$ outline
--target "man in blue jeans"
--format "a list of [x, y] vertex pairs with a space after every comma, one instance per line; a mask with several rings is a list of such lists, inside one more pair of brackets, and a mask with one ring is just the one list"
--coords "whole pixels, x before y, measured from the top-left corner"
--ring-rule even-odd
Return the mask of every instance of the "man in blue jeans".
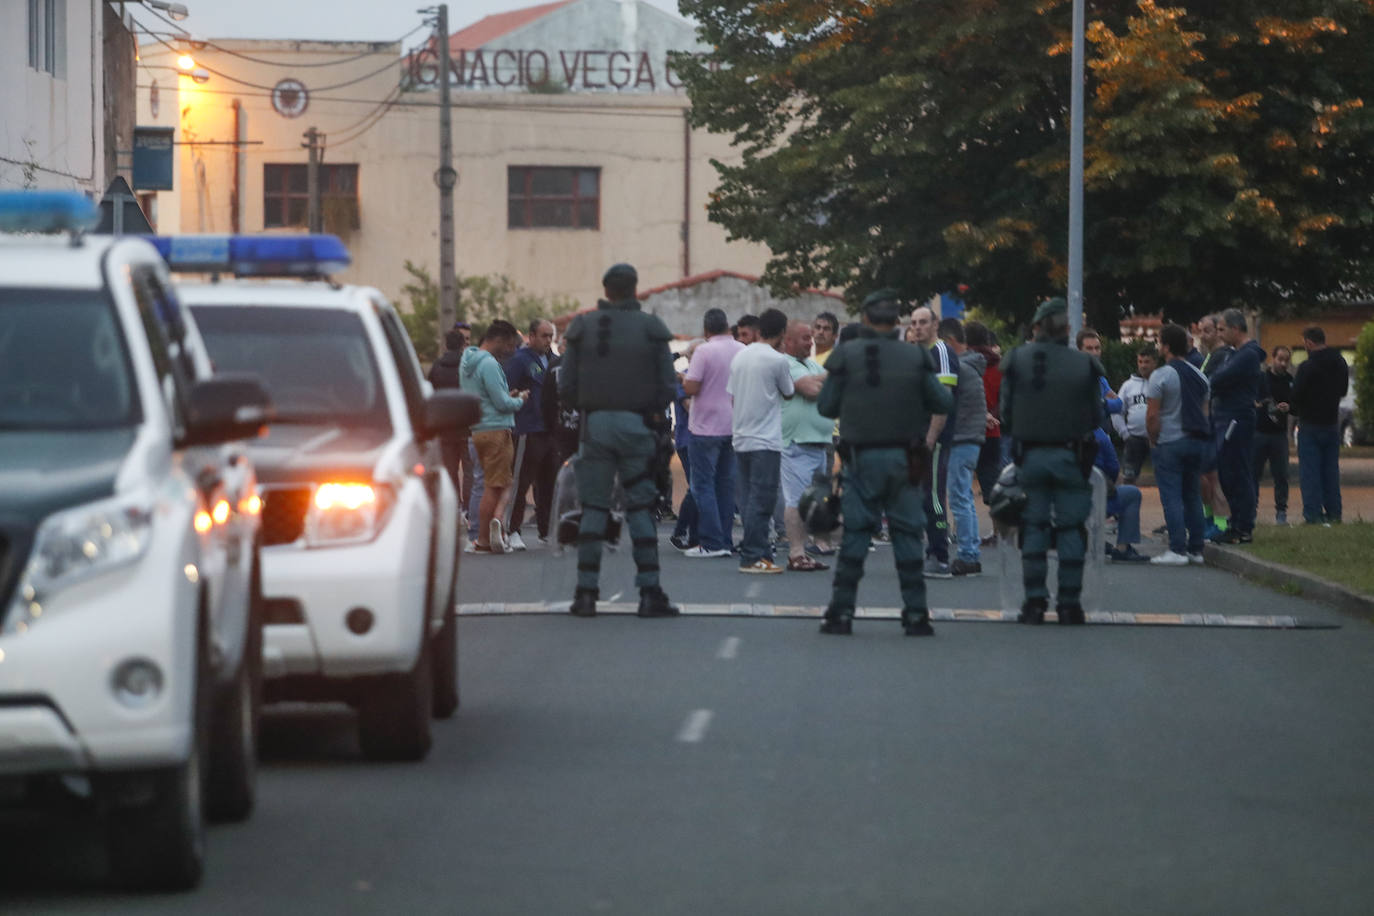
[[730, 334], [728, 320], [723, 310], [713, 307], [705, 313], [703, 321], [705, 341], [695, 349], [682, 382], [684, 394], [692, 398], [688, 427], [692, 437], [688, 445], [690, 486], [698, 513], [698, 545], [683, 552], [688, 559], [731, 557], [733, 548], [733, 520], [735, 508], [736, 462], [732, 444], [732, 400], [726, 389], [733, 358], [746, 348]]
[[1164, 364], [1154, 371], [1147, 383], [1146, 431], [1153, 450], [1152, 459], [1169, 538], [1169, 549], [1151, 560], [1152, 565], [1179, 566], [1203, 563], [1204, 525], [1201, 498], [1201, 478], [1210, 447], [1209, 386], [1206, 377], [1186, 359], [1188, 347], [1186, 330], [1172, 323], [1161, 330], [1160, 353]]
[[1299, 366], [1293, 385], [1291, 407], [1299, 422], [1298, 437], [1299, 474], [1305, 524], [1332, 524], [1341, 522], [1342, 508], [1339, 478], [1339, 402], [1346, 394], [1349, 382], [1349, 367], [1338, 351], [1327, 346], [1324, 330], [1316, 325], [1303, 330], [1303, 342], [1309, 357]]
[[743, 530], [739, 553], [739, 572], [753, 574], [775, 574], [784, 569], [775, 563], [770, 532], [772, 515], [778, 500], [782, 451], [782, 403], [799, 391], [813, 397], [819, 393], [822, 377], [813, 375], [804, 376], [793, 383], [789, 358], [780, 352], [788, 321], [786, 315], [778, 309], [768, 309], [759, 316], [759, 339], [749, 345], [732, 360], [727, 390], [733, 398], [733, 432], [732, 445], [738, 459], [744, 500], [741, 511]]
[[1211, 375], [1212, 417], [1219, 483], [1231, 511], [1228, 529], [1211, 538], [1218, 543], [1237, 544], [1252, 542], [1256, 513], [1256, 498], [1253, 474], [1253, 447], [1256, 418], [1255, 404], [1259, 401], [1261, 377], [1266, 356], [1263, 349], [1248, 336], [1245, 315], [1233, 307], [1222, 312], [1221, 337], [1231, 352], [1225, 362]]
[[955, 389], [955, 407], [951, 412], [955, 418], [950, 446], [948, 499], [956, 530], [957, 556], [949, 567], [953, 576], [976, 575], [982, 573], [977, 508], [973, 493], [973, 483], [986, 434], [987, 409], [983, 377], [987, 365], [986, 356], [968, 348], [962, 321], [946, 317], [938, 325], [939, 338], [957, 358], [958, 383]]

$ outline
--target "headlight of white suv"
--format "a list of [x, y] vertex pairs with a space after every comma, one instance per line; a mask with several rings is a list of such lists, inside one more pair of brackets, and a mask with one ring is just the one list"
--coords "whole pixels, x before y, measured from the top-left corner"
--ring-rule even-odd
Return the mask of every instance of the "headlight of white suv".
[[376, 537], [384, 525], [393, 502], [393, 490], [389, 485], [378, 483], [327, 483], [317, 486], [305, 518], [305, 539], [310, 546], [328, 546], [369, 541]]
[[6, 631], [22, 632], [44, 613], [44, 602], [63, 589], [137, 561], [146, 551], [151, 538], [153, 510], [151, 497], [139, 492], [61, 511], [50, 516], [40, 525], [30, 557], [17, 588], [11, 613], [7, 616]]

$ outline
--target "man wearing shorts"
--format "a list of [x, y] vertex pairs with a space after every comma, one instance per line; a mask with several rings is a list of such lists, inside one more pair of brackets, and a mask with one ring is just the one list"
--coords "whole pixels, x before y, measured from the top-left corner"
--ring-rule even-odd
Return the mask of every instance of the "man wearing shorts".
[[798, 508], [803, 491], [810, 485], [816, 472], [828, 472], [827, 455], [831, 444], [833, 421], [820, 415], [814, 395], [807, 397], [808, 387], [798, 384], [802, 378], [815, 378], [818, 386], [824, 381], [824, 370], [810, 355], [813, 342], [813, 327], [802, 320], [789, 323], [783, 342], [783, 352], [788, 358], [789, 370], [799, 395], [783, 403], [782, 412], [783, 449], [781, 463], [781, 485], [784, 504], [784, 517], [789, 543], [788, 571], [818, 571], [828, 569], [827, 565], [812, 558], [806, 552], [806, 530]]
[[473, 547], [474, 553], [499, 553], [505, 550], [505, 538], [497, 512], [504, 494], [512, 486], [514, 451], [512, 434], [515, 414], [525, 404], [526, 392], [514, 397], [510, 392], [502, 364], [514, 354], [521, 341], [519, 333], [511, 323], [497, 319], [489, 325], [478, 346], [469, 347], [464, 355], [460, 369], [462, 389], [479, 397], [482, 409], [481, 420], [472, 427], [471, 439], [485, 482], [479, 509], [477, 539]]

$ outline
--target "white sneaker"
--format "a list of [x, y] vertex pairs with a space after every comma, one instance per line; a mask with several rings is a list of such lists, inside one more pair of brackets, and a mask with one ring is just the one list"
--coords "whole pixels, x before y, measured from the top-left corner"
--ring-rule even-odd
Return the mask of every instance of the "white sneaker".
[[502, 553], [506, 552], [506, 540], [503, 531], [500, 519], [492, 519], [489, 528], [489, 542], [492, 553]]
[[1189, 558], [1182, 554], [1176, 553], [1171, 550], [1166, 550], [1165, 552], [1150, 559], [1151, 565], [1172, 566], [1185, 566], [1189, 564]]
[[527, 547], [522, 537], [518, 531], [513, 531], [508, 537], [506, 543], [507, 548], [511, 551], [526, 551]]
[[683, 551], [682, 556], [690, 558], [721, 558], [728, 557], [732, 555], [730, 551], [725, 549], [711, 550], [699, 545], [690, 549]]
[[1189, 563], [1193, 565], [1205, 565], [1205, 558], [1203, 554], [1199, 552], [1200, 553], [1189, 553], [1187, 557]]

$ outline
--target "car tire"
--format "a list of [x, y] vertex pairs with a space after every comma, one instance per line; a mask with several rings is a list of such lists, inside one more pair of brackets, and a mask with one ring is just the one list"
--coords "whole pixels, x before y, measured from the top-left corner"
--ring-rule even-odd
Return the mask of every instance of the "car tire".
[[105, 836], [111, 874], [115, 882], [129, 890], [175, 892], [196, 888], [203, 873], [205, 849], [205, 778], [212, 686], [209, 676], [207, 623], [202, 613], [198, 641], [193, 733], [189, 758], [180, 766], [133, 773], [110, 774], [101, 780], [102, 794], [110, 803], [105, 814]]
[[250, 604], [244, 653], [232, 684], [217, 704], [211, 728], [211, 752], [208, 764], [207, 815], [212, 821], [228, 822], [246, 820], [254, 806], [257, 771], [259, 727], [263, 695], [263, 649], [261, 572], [258, 551], [255, 545], [250, 581]]
[[364, 755], [373, 760], [418, 761], [426, 756], [431, 746], [431, 723], [434, 694], [434, 676], [430, 640], [424, 637], [415, 666], [407, 674], [382, 676], [369, 685], [361, 699], [359, 711], [359, 742]]
[[433, 640], [434, 691], [433, 714], [436, 719], [449, 719], [460, 706], [458, 643], [458, 624], [456, 606], [456, 587], [461, 551], [456, 549], [449, 581], [442, 628]]

